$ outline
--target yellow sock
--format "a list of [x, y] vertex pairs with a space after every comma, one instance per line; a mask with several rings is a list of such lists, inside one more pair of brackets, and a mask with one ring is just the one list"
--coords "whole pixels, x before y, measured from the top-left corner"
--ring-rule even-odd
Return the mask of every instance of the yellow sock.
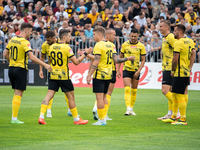
[[94, 108], [95, 107], [97, 107], [97, 100], [95, 100]]
[[173, 93], [169, 92], [165, 95], [167, 97], [168, 101], [168, 110], [172, 110], [173, 100], [172, 94]]
[[69, 109], [69, 102], [67, 96], [65, 94], [65, 99], [68, 107]]
[[17, 117], [18, 115], [19, 108], [21, 103], [21, 98], [23, 97], [16, 95], [14, 95], [12, 103], [12, 113], [13, 117]]
[[105, 118], [107, 115], [109, 106], [107, 105], [109, 104], [105, 104], [104, 106], [105, 110]]
[[172, 93], [173, 100], [173, 104], [172, 107], [173, 113], [171, 118], [175, 119], [177, 115], [178, 109], [178, 101], [176, 95], [176, 93]]
[[48, 106], [43, 104], [41, 106], [40, 115], [43, 115], [43, 117], [46, 111]]
[[47, 109], [51, 109], [53, 101], [53, 97], [49, 102], [48, 107], [47, 105]]
[[130, 107], [131, 96], [130, 95], [130, 87], [128, 86], [125, 87], [125, 92], [124, 96], [126, 107]]
[[76, 107], [72, 109], [70, 109], [70, 110], [72, 114], [73, 118], [77, 118], [78, 116], [77, 107]]
[[133, 108], [136, 100], [136, 97], [137, 89], [131, 89], [131, 96], [130, 107]]
[[184, 94], [186, 105], [187, 108], [188, 98], [188, 94]]
[[178, 105], [181, 116], [181, 120], [184, 121], [185, 121], [186, 115], [186, 105], [185, 98], [184, 94], [177, 94]]
[[106, 119], [105, 118], [105, 108], [101, 108], [103, 109], [97, 109], [97, 112], [100, 120]]
[[108, 104], [108, 109], [110, 106], [111, 96], [110, 95], [106, 95], [106, 97]]

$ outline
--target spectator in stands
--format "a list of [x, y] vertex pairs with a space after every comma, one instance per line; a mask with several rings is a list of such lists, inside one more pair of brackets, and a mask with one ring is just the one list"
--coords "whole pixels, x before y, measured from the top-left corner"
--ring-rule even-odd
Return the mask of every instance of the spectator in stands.
[[176, 21], [178, 18], [178, 13], [182, 12], [181, 11], [180, 7], [175, 7], [175, 12], [171, 15], [173, 19], [174, 17]]
[[63, 22], [62, 26], [58, 29], [58, 37], [59, 35], [60, 30], [65, 29], [69, 28], [68, 27], [68, 21], [63, 21]]
[[8, 36], [8, 26], [6, 22], [4, 21], [3, 21], [1, 30], [3, 31], [6, 41], [8, 39], [7, 34]]
[[120, 5], [119, 7], [119, 1], [117, 0], [115, 0], [113, 5], [110, 10], [110, 14], [111, 12], [113, 16], [115, 14], [115, 10], [118, 9], [121, 14], [123, 14], [123, 9]]
[[148, 18], [150, 17], [146, 18], [147, 26], [149, 29], [152, 23], [150, 18]]
[[116, 0], [111, 0], [107, 3], [106, 8], [112, 9], [110, 8], [114, 5], [114, 1]]
[[73, 30], [72, 35], [75, 36], [80, 36], [80, 32], [78, 31], [83, 30], [84, 30], [84, 24], [81, 22], [80, 21], [79, 16], [75, 15], [77, 16], [74, 16], [74, 22], [72, 24]]
[[151, 51], [151, 47], [148, 43], [148, 42], [147, 38], [144, 38], [144, 42], [143, 40], [146, 52], [146, 62], [149, 62], [150, 60]]
[[3, 5], [2, 4], [1, 2], [0, 5], [0, 16], [1, 16], [4, 9]]
[[140, 12], [138, 16], [134, 17], [134, 18], [138, 20], [136, 21], [140, 24], [141, 28], [148, 23], [146, 23], [145, 13], [144, 12]]
[[190, 14], [191, 19], [189, 20], [189, 24], [193, 25], [192, 26], [196, 25], [196, 18], [194, 13], [193, 12], [191, 13]]
[[139, 2], [137, 1], [133, 4], [130, 14], [134, 17], [138, 15], [139, 15], [140, 11], [141, 13], [141, 8]]
[[37, 13], [37, 19], [35, 19], [34, 24], [34, 28], [36, 28], [36, 29], [40, 27], [39, 25], [39, 21], [41, 21], [45, 22], [45, 19], [43, 18], [41, 13], [39, 13], [41, 12]]
[[158, 10], [162, 9], [160, 7], [161, 3], [162, 5], [162, 0], [158, 0], [154, 3], [154, 7]]
[[160, 7], [157, 12], [158, 19], [160, 17], [161, 13], [163, 13], [165, 8], [165, 4], [163, 2], [162, 4], [161, 2]]
[[5, 10], [2, 12], [2, 16], [1, 21], [6, 21], [6, 23], [10, 24], [11, 21], [12, 23], [12, 20], [8, 15], [6, 11]]
[[3, 52], [5, 48], [5, 42], [4, 38], [4, 34], [0, 29], [0, 56], [2, 56], [2, 58], [0, 58], [1, 59], [3, 59]]
[[91, 9], [92, 13], [88, 14], [88, 18], [90, 18], [93, 26], [94, 23], [97, 19], [97, 17], [99, 14], [96, 9], [97, 8], [93, 8]]
[[104, 0], [101, 0], [99, 8], [99, 11], [98, 12], [103, 15], [105, 12], [106, 7], [105, 2]]
[[77, 11], [79, 14], [81, 7], [84, 7], [86, 12], [87, 10], [88, 12], [88, 8], [85, 6], [84, 5], [84, 0], [80, 0], [79, 3], [80, 6], [76, 9], [76, 13]]
[[88, 13], [86, 11], [83, 13], [83, 17], [84, 18], [80, 19], [80, 23], [81, 22], [86, 25], [87, 24], [93, 25], [92, 24], [92, 22], [90, 18], [88, 18]]
[[123, 11], [124, 13], [124, 11], [128, 11], [128, 13], [131, 11], [132, 3], [127, 0], [122, 0], [122, 2], [118, 5], [122, 7]]
[[186, 35], [188, 31], [192, 31], [192, 27], [189, 23], [186, 27]]
[[38, 4], [35, 4], [35, 9], [32, 14], [31, 14], [34, 20], [37, 18], [37, 14], [40, 13], [42, 14], [42, 10], [41, 12], [40, 8]]
[[137, 19], [133, 18], [130, 26], [131, 28], [135, 28], [135, 25], [138, 24]]
[[[14, 5], [11, 0], [8, 0], [7, 3], [7, 4], [4, 8], [5, 11], [9, 12], [11, 10], [10, 7], [12, 5]], [[14, 6], [14, 11], [18, 12], [17, 11], [16, 6]]]
[[20, 4], [20, 10], [18, 12], [22, 14], [22, 17], [24, 17], [24, 13], [26, 12], [24, 3]]
[[200, 14], [200, 3], [199, 1], [197, 7], [196, 5], [196, 10], [195, 11], [197, 14], [198, 17]]
[[[104, 14], [102, 16], [102, 21], [104, 22], [108, 20], [109, 19], [109, 15], [110, 11], [109, 8], [106, 8]], [[110, 13], [110, 15], [111, 15], [111, 14]]]
[[45, 29], [47, 30], [47, 29], [44, 22], [42, 21], [38, 21], [38, 23], [39, 27], [35, 29], [37, 30], [36, 31], [40, 33]]
[[144, 32], [139, 23], [135, 25], [135, 27], [139, 32], [139, 37], [143, 37], [144, 36]]
[[128, 22], [126, 22], [125, 25], [122, 30], [122, 34], [123, 34], [125, 42], [126, 41], [128, 41], [130, 36], [129, 36], [131, 32], [130, 23]]
[[91, 13], [92, 13], [92, 8], [95, 8], [97, 13], [98, 11], [98, 6], [96, 2], [95, 1], [92, 5], [92, 7], [90, 11], [88, 12]]
[[174, 31], [175, 23], [175, 18], [173, 18], [171, 17], [171, 13], [169, 12], [167, 12], [167, 20], [169, 20], [171, 25], [171, 31]]
[[[91, 24], [86, 24], [85, 27], [85, 35], [88, 39], [92, 39], [93, 37], [93, 28], [91, 28]], [[100, 21], [98, 19], [102, 19], [100, 18], [97, 19], [97, 22]]]
[[49, 4], [45, 4], [44, 9], [45, 10], [41, 13], [43, 16], [47, 16], [48, 14], [48, 10], [49, 12], [50, 8]]
[[181, 18], [180, 23], [181, 24], [185, 26], [185, 28], [188, 24], [189, 25], [186, 19], [185, 18]]
[[68, 3], [68, 6], [66, 10], [65, 10], [68, 14], [68, 18], [71, 18], [72, 14], [73, 14], [74, 10], [72, 6], [72, 2], [70, 1], [68, 1], [67, 5]]
[[150, 18], [152, 22], [153, 21], [157, 18], [157, 9], [155, 7], [151, 5], [151, 2], [147, 2], [146, 6], [147, 4], [147, 7], [146, 12]]
[[13, 20], [12, 24], [16, 24], [16, 23], [20, 25], [24, 22], [24, 18], [23, 20], [22, 15], [21, 13], [17, 13], [16, 15], [16, 19]]
[[150, 1], [148, 0], [144, 0], [144, 1], [141, 5], [141, 7], [143, 7], [147, 8], [147, 3]]
[[119, 21], [120, 22], [116, 22], [115, 29], [114, 27], [116, 34], [116, 49], [118, 53], [119, 53], [119, 52], [121, 48], [121, 46], [124, 42], [124, 40], [122, 30], [123, 22]]
[[197, 16], [196, 21], [197, 24], [192, 27], [192, 31], [196, 34], [196, 32], [199, 28], [200, 30], [200, 17], [198, 17]]
[[141, 6], [141, 12], [145, 14], [145, 18], [148, 18], [148, 14], [146, 12], [147, 7], [143, 6], [142, 8]]
[[112, 16], [110, 16], [108, 20], [105, 22], [103, 26], [106, 28], [113, 28], [114, 30], [114, 17]]
[[152, 37], [155, 38], [151, 44], [152, 48], [152, 54], [154, 61], [154, 62], [158, 62], [158, 60], [160, 57], [160, 53], [162, 45], [162, 41], [159, 39], [160, 37], [157, 31], [156, 34], [153, 34]]
[[185, 14], [185, 18], [188, 22], [189, 23], [191, 19], [191, 15], [195, 17], [197, 17], [197, 14], [193, 11], [193, 7], [189, 7], [187, 13]]
[[28, 12], [27, 10], [28, 15], [31, 15], [32, 16], [33, 11], [32, 6], [28, 6]]
[[184, 8], [181, 9], [184, 14], [186, 14], [187, 13], [192, 11], [188, 9], [192, 9], [189, 7], [193, 7], [192, 6], [190, 1], [187, 1], [184, 7]]
[[62, 3], [59, 8], [59, 11], [56, 12], [55, 15], [57, 18], [58, 21], [59, 19], [60, 14], [61, 15], [65, 18], [68, 18], [68, 13], [64, 11], [64, 5]]
[[12, 20], [13, 22], [15, 14], [17, 13], [14, 9], [14, 5], [12, 3], [10, 6], [10, 12], [9, 10], [8, 15]]
[[88, 11], [90, 11], [92, 7], [93, 2], [91, 1], [93, 0], [88, 0], [88, 1], [85, 5], [88, 9]]
[[57, 21], [57, 19], [55, 15], [54, 17], [53, 11], [50, 9], [48, 12], [49, 15], [45, 17], [46, 23], [47, 21], [47, 26], [48, 30], [54, 30], [54, 25]]
[[122, 20], [124, 23], [129, 22], [131, 22], [131, 20], [133, 17], [129, 14], [128, 10], [125, 10], [123, 15]]
[[14, 31], [17, 36], [16, 32], [17, 33], [19, 30], [19, 24], [17, 23], [15, 24], [14, 25]]
[[41, 47], [43, 43], [42, 39], [38, 37], [38, 33], [37, 32], [33, 32], [33, 37], [30, 41], [31, 49], [32, 49], [34, 54], [35, 54], [36, 57], [39, 57], [39, 52], [40, 54]]
[[11, 24], [10, 26], [9, 24], [8, 29], [9, 27], [8, 32], [8, 40], [9, 40], [13, 37], [15, 36], [14, 28]]
[[24, 22], [28, 23], [27, 16], [28, 18], [28, 12], [25, 12], [24, 15], [23, 20], [24, 18]]
[[[177, 12], [178, 18], [176, 21], [176, 25], [180, 24], [182, 18], [184, 18], [184, 14], [185, 13], [179, 12], [178, 14]], [[186, 19], [184, 19], [184, 20], [185, 20]]]
[[58, 13], [60, 10], [60, 1], [56, 1], [56, 6], [53, 10], [53, 12], [55, 15], [57, 11]]
[[147, 27], [149, 26], [145, 26], [144, 32], [144, 36], [147, 37], [152, 37], [152, 35], [153, 31], [157, 31], [156, 28], [156, 24], [152, 23], [150, 26], [150, 28]]
[[113, 15], [115, 21], [121, 21], [123, 16], [122, 13], [121, 15], [118, 9], [115, 9], [115, 15]]

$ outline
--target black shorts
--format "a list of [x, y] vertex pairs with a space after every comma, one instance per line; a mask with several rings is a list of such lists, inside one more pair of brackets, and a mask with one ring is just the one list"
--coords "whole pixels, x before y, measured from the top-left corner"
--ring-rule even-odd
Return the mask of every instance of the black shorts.
[[190, 80], [190, 77], [174, 77], [172, 87], [172, 91], [173, 93], [184, 94], [186, 88], [189, 84]]
[[[132, 71], [123, 70], [123, 78], [127, 77], [133, 79], [133, 77], [135, 73], [136, 72]], [[138, 80], [140, 79], [140, 73], [139, 76], [135, 79]]]
[[23, 90], [23, 91], [26, 90], [27, 78], [27, 70], [23, 68], [17, 67], [9, 67], [9, 77], [12, 87], [12, 89]]
[[112, 71], [112, 78], [110, 82], [111, 83], [116, 83], [116, 71]]
[[60, 86], [62, 91], [63, 92], [69, 92], [74, 90], [73, 84], [72, 84], [71, 80], [53, 80], [49, 79], [48, 88], [50, 90], [52, 90], [58, 92], [59, 88]]
[[106, 94], [108, 90], [109, 86], [111, 80], [105, 80], [93, 79], [93, 92], [96, 93], [102, 93]]
[[172, 86], [173, 78], [171, 76], [171, 71], [162, 71], [163, 78], [162, 79], [162, 84], [168, 85]]

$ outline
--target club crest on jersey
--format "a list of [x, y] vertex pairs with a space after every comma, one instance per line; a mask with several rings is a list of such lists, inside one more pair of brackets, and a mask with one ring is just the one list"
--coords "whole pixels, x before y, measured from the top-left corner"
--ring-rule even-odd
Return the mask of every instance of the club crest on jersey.
[[115, 53], [116, 51], [116, 47], [113, 47], [114, 51]]
[[31, 50], [31, 45], [29, 44], [28, 45], [28, 46]]
[[131, 48], [137, 48], [137, 46], [131, 46]]
[[69, 49], [70, 54], [74, 54], [73, 53], [72, 49]]

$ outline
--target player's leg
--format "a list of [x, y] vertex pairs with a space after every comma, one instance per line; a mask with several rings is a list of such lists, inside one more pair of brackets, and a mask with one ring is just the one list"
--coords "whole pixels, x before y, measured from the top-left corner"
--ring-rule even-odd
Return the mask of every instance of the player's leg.
[[69, 107], [71, 112], [74, 119], [74, 124], [81, 125], [83, 125], [88, 123], [88, 120], [83, 120], [80, 118], [79, 118], [77, 109], [75, 101], [74, 92], [74, 88], [72, 83], [71, 80], [61, 80], [60, 79], [59, 84], [62, 90], [62, 92], [64, 92], [68, 100]]
[[46, 113], [49, 102], [53, 97], [56, 91], [49, 89], [46, 96], [42, 102], [41, 106], [39, 119], [38, 123], [41, 124], [46, 124], [44, 120], [44, 114]]
[[48, 106], [47, 107], [47, 116], [45, 117], [52, 118], [51, 107], [52, 107], [53, 99], [53, 97], [49, 102]]
[[68, 114], [67, 112], [68, 116], [72, 116], [72, 114], [69, 107], [69, 101], [66, 95], [65, 94], [65, 99], [67, 104], [68, 110]]
[[131, 100], [131, 94], [130, 96], [131, 87], [130, 86], [131, 82], [131, 78], [125, 77], [127, 78], [123, 78], [124, 88], [124, 98], [127, 109], [126, 113], [124, 114], [126, 115], [130, 115], [130, 113], [129, 113], [131, 110], [130, 104]]
[[133, 110], [134, 105], [135, 105], [137, 93], [137, 89], [139, 81], [139, 76], [137, 79], [133, 78], [132, 80], [131, 89], [131, 96], [130, 107], [131, 109], [130, 114], [132, 115], [136, 115], [134, 111]]

